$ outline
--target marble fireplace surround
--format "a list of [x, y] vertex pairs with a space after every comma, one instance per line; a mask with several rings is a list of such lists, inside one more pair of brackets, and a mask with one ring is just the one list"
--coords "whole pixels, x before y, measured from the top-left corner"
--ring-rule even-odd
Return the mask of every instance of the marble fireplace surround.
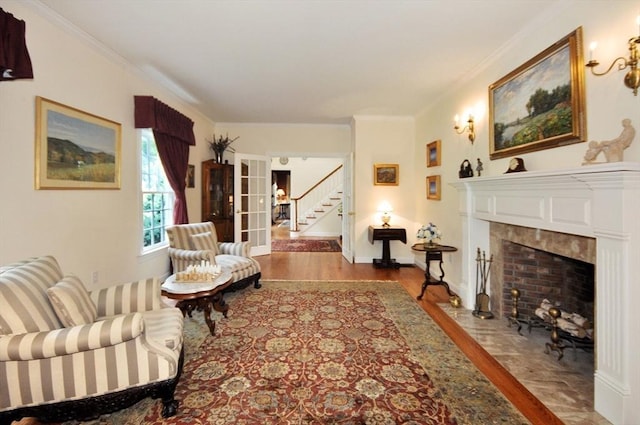
[[[458, 189], [462, 232], [461, 257], [462, 281], [452, 285], [467, 306], [473, 306], [475, 298], [475, 261], [477, 248], [491, 253], [491, 223], [499, 223], [530, 228], [541, 246], [554, 245], [547, 231], [595, 239], [596, 325], [596, 359], [594, 379], [594, 409], [613, 424], [640, 423], [640, 355], [640, 316], [634, 312], [640, 299], [640, 182], [640, 163], [621, 162], [609, 164], [598, 164], [569, 169], [526, 172], [484, 177], [461, 179], [451, 185]], [[580, 243], [573, 243], [569, 250], [580, 251]], [[495, 271], [495, 266], [489, 280], [489, 294]]]

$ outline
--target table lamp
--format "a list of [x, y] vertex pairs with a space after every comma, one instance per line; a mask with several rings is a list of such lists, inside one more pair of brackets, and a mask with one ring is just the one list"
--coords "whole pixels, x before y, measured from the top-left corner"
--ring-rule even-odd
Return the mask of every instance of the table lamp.
[[381, 219], [384, 227], [389, 227], [390, 215], [390, 214], [393, 210], [393, 209], [389, 203], [386, 201], [379, 205], [378, 212], [382, 213]]

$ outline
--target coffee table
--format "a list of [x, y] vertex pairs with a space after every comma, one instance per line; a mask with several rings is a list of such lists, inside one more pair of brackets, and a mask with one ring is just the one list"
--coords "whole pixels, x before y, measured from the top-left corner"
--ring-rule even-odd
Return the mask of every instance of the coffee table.
[[212, 336], [215, 334], [215, 323], [211, 318], [211, 312], [212, 308], [221, 313], [226, 318], [229, 307], [225, 302], [223, 298], [223, 290], [230, 286], [232, 282], [232, 275], [228, 272], [224, 272], [210, 282], [176, 282], [176, 274], [169, 276], [161, 286], [162, 291], [162, 295], [178, 301], [176, 305], [181, 311], [184, 317], [188, 314], [191, 318], [193, 310], [202, 310], [204, 315], [205, 321], [209, 329]]

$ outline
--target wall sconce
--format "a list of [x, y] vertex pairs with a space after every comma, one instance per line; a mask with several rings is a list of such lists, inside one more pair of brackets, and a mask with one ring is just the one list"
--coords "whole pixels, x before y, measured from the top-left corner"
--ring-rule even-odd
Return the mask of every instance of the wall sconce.
[[[610, 72], [614, 65], [618, 62], [618, 70], [630, 69], [624, 77], [624, 84], [629, 88], [633, 90], [634, 95], [637, 95], [638, 89], [640, 86], [640, 70], [637, 69], [638, 63], [638, 53], [637, 46], [640, 42], [640, 37], [633, 37], [628, 40], [629, 58], [619, 57], [614, 60], [606, 71], [598, 73], [593, 69], [600, 64], [597, 60], [592, 59], [593, 53], [598, 44], [594, 42], [590, 44], [590, 59], [586, 66], [590, 69], [592, 74], [596, 76], [603, 76]], [[640, 16], [638, 19], [640, 25]]]
[[390, 214], [393, 210], [393, 209], [389, 203], [386, 201], [379, 205], [378, 212], [382, 213], [381, 219], [383, 224], [382, 223], [383, 227], [389, 227], [390, 217], [391, 219]]
[[471, 141], [472, 145], [475, 139], [474, 122], [473, 115], [469, 114], [467, 122], [467, 125], [461, 128], [459, 123], [459, 119], [458, 115], [455, 116], [454, 121], [454, 129], [457, 134], [461, 134], [468, 130], [468, 139]]

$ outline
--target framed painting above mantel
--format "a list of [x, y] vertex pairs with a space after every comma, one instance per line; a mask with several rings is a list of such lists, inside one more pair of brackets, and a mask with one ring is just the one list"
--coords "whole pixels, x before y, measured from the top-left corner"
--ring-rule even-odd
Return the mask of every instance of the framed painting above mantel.
[[493, 84], [489, 88], [489, 127], [490, 159], [495, 159], [586, 141], [586, 117], [584, 79], [584, 64], [582, 44], [582, 28], [580, 27], [561, 40], [546, 49]]

